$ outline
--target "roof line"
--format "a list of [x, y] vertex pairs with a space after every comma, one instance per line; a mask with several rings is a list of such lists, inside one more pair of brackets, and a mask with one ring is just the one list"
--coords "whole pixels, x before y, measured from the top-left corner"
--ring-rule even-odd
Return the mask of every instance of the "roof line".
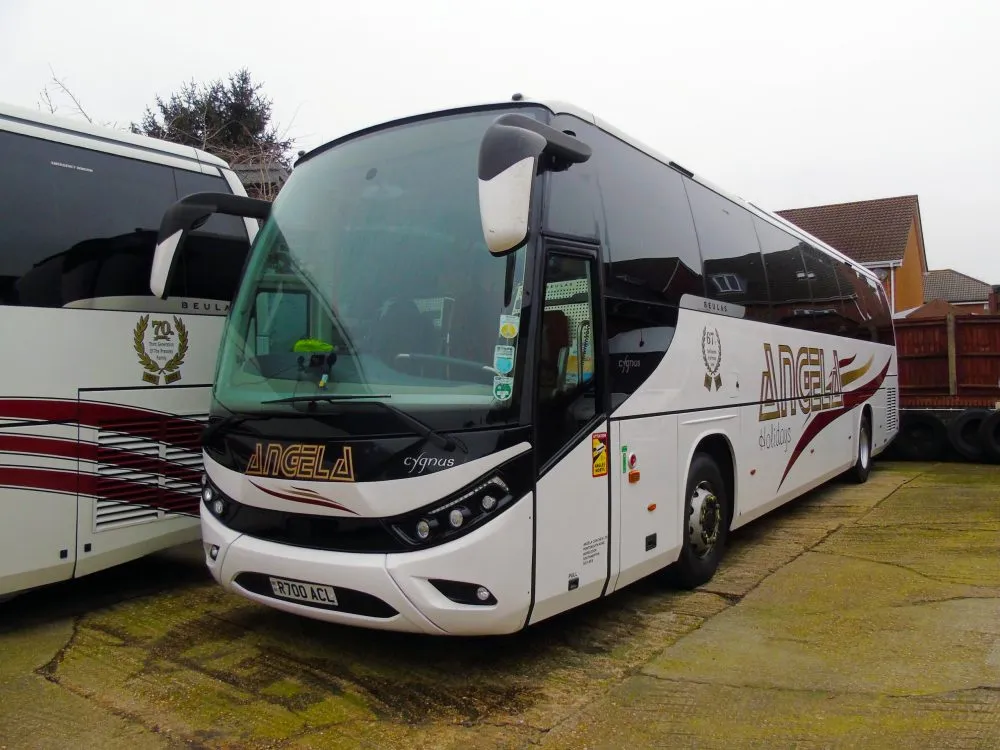
[[878, 198], [866, 199], [862, 199], [815, 205], [811, 206], [795, 208], [781, 209], [782, 213], [808, 210], [812, 210], [862, 204], [867, 204], [897, 200], [905, 198], [911, 198], [915, 199], [919, 202], [918, 194], [903, 194], [901, 195], [889, 196]]
[[930, 269], [925, 272], [925, 276], [933, 272], [947, 272], [952, 273], [974, 282], [989, 286], [990, 284], [978, 278], [970, 276], [969, 275], [951, 268], [941, 268], [937, 269]]

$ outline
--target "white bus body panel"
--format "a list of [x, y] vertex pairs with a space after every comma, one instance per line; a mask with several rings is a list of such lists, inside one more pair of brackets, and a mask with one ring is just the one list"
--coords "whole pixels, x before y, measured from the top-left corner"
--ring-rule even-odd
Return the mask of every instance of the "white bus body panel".
[[[100, 570], [173, 545], [197, 539], [201, 531], [197, 515], [201, 455], [198, 446], [177, 444], [178, 432], [191, 436], [206, 418], [218, 347], [229, 303], [191, 299], [117, 296], [74, 301], [61, 308], [0, 306], [0, 356], [5, 364], [0, 377], [0, 596]], [[247, 194], [225, 161], [193, 148], [0, 104], [0, 131], [191, 172], [222, 177], [233, 194]], [[150, 346], [151, 331], [140, 337], [138, 326], [141, 315], [162, 316], [175, 329], [179, 320], [185, 329], [187, 351], [171, 385], [145, 383], [136, 345]], [[259, 228], [256, 222], [244, 220], [251, 243]], [[152, 494], [166, 501], [167, 509], [147, 504]], [[179, 346], [178, 331], [172, 329], [171, 346]]]
[[[82, 575], [176, 544], [198, 539], [197, 507], [199, 490], [200, 448], [172, 440], [171, 432], [190, 438], [205, 420], [223, 318], [216, 316], [177, 316], [185, 327], [189, 350], [179, 370], [181, 378], [173, 387], [138, 387], [144, 371], [133, 345], [140, 313], [92, 310], [84, 313], [63, 309], [0, 307], [5, 324], [0, 331], [0, 348], [17, 366], [5, 371], [0, 413], [0, 595], [60, 580], [73, 574]], [[157, 489], [182, 507], [182, 515], [143, 505], [141, 500]], [[109, 497], [133, 498], [134, 504], [116, 504]]]
[[[699, 443], [705, 438], [722, 439], [732, 454], [736, 505], [732, 525], [734, 529], [843, 472], [853, 464], [862, 408], [871, 406], [877, 453], [895, 433], [885, 427], [884, 389], [894, 386], [895, 358], [892, 348], [682, 308], [671, 348], [641, 387], [612, 414], [610, 425], [587, 433], [537, 481], [537, 501], [525, 496], [511, 510], [458, 540], [420, 551], [385, 555], [311, 550], [259, 540], [230, 531], [208, 513], [201, 514], [207, 564], [216, 580], [226, 588], [261, 603], [315, 619], [374, 628], [457, 635], [509, 633], [522, 627], [530, 607], [529, 623], [535, 623], [619, 589], [676, 561], [684, 540], [683, 512], [688, 468]], [[846, 406], [851, 392], [878, 384], [882, 389], [851, 407], [804, 413], [799, 399], [794, 414], [761, 422], [761, 397], [767, 401], [765, 343], [777, 354], [780, 347], [822, 349], [826, 363], [837, 359], [839, 376], [862, 373], [844, 387]], [[421, 506], [454, 490], [525, 448], [521, 446], [425, 477], [365, 484], [295, 482], [368, 517], [388, 516]], [[384, 599], [401, 614], [388, 619], [362, 617], [258, 595], [239, 586], [233, 579], [245, 571], [356, 589]], [[244, 475], [215, 465], [206, 456], [206, 468], [219, 489], [247, 504], [280, 510], [342, 515], [341, 510], [301, 505], [255, 489]], [[493, 608], [451, 603], [426, 581], [435, 577], [473, 581], [490, 589], [501, 603]], [[722, 343], [721, 385], [706, 389], [701, 339], [710, 328]], [[593, 435], [608, 432], [609, 474], [593, 476]], [[635, 453], [639, 480], [630, 483], [626, 459]], [[289, 485], [286, 481], [253, 479], [273, 492]], [[215, 561], [206, 552], [213, 544], [220, 548]], [[830, 384], [835, 369], [829, 368], [822, 376]], [[538, 512], [532, 533], [532, 506]], [[530, 566], [534, 545], [534, 578]]]

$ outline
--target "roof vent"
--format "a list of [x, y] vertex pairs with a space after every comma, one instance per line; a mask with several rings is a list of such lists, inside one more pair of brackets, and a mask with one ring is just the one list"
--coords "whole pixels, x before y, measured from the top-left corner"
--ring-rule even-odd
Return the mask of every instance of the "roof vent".
[[515, 93], [512, 97], [512, 101], [522, 101], [523, 99], [523, 94], [519, 93]]

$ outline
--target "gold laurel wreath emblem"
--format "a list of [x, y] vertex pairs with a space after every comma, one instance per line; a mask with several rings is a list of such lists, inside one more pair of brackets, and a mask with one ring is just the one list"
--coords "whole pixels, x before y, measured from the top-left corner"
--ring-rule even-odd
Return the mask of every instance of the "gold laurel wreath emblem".
[[705, 346], [708, 331], [706, 325], [703, 329], [702, 343], [701, 341], [703, 360], [707, 372], [704, 378], [704, 387], [711, 392], [713, 384], [718, 391], [722, 385], [722, 379], [720, 374], [722, 358], [722, 345], [721, 338], [717, 329], [714, 330], [716, 342], [718, 350], [718, 358], [714, 368], [709, 364]]
[[161, 367], [148, 354], [144, 342], [150, 316], [148, 314], [140, 317], [134, 330], [134, 336], [133, 345], [139, 361], [145, 371], [142, 376], [143, 381], [157, 385], [162, 374], [165, 385], [179, 381], [182, 376], [178, 371], [183, 362], [189, 347], [189, 337], [187, 328], [179, 317], [174, 316], [173, 320], [178, 336], [178, 351]]

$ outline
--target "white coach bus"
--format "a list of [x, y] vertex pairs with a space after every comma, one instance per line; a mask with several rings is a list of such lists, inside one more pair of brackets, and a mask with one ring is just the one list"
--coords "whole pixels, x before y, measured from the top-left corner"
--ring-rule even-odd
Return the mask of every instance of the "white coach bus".
[[[329, 622], [432, 634], [510, 633], [605, 595], [662, 569], [677, 586], [696, 587], [713, 577], [730, 532], [845, 471], [861, 482], [897, 430], [896, 363], [892, 321], [884, 291], [872, 273], [774, 215], [722, 192], [688, 170], [575, 107], [516, 99], [512, 102], [431, 113], [373, 127], [322, 146], [301, 157], [255, 241], [223, 338], [205, 442], [202, 530], [207, 566], [221, 586], [262, 604]], [[161, 298], [187, 227], [212, 213], [213, 195], [201, 195], [179, 204], [164, 216], [151, 288]], [[243, 198], [247, 214], [263, 215], [267, 207]]]
[[224, 322], [257, 222], [228, 216], [216, 216], [195, 232], [179, 261], [168, 301], [151, 296], [148, 283], [160, 219], [178, 198], [205, 190], [246, 196], [242, 186], [225, 162], [197, 149], [0, 104], [0, 557], [0, 597], [100, 570], [174, 544], [199, 538], [200, 439], [210, 400], [210, 387]]

